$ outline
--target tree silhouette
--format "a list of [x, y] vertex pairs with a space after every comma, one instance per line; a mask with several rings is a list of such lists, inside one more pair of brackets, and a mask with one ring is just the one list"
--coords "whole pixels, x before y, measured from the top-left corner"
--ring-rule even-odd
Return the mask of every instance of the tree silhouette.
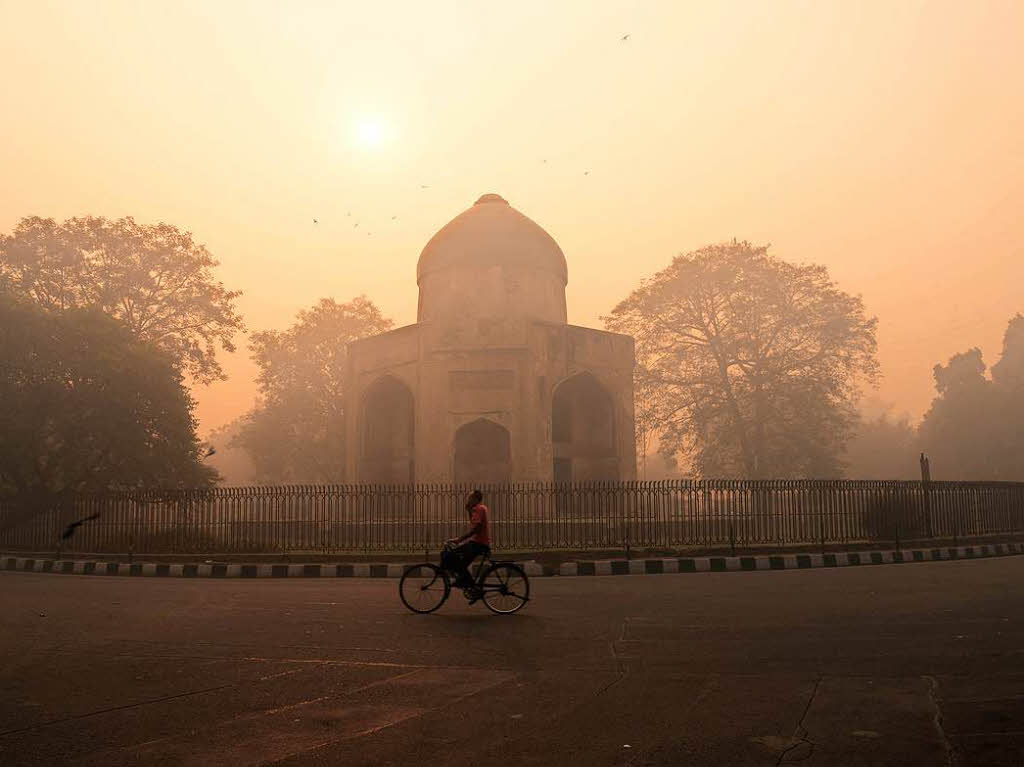
[[252, 335], [250, 349], [260, 371], [258, 379], [261, 401], [243, 420], [233, 444], [244, 448], [252, 459], [258, 481], [268, 483], [305, 482], [341, 482], [344, 478], [344, 404], [346, 344], [357, 339], [385, 332], [393, 325], [368, 298], [359, 296], [346, 304], [324, 298], [311, 309], [300, 312], [296, 322], [286, 331], [263, 331]]
[[919, 475], [917, 432], [907, 415], [896, 416], [888, 408], [870, 417], [862, 416], [845, 448], [844, 460], [846, 476], [852, 479], [888, 480], [893, 479], [917, 479]]
[[604, 319], [608, 328], [635, 337], [638, 367], [637, 395], [643, 402], [640, 412], [651, 413], [660, 430], [659, 441], [662, 452], [686, 456], [699, 475], [754, 478], [840, 475], [842, 448], [856, 420], [853, 404], [863, 382], [873, 382], [877, 374], [875, 319], [865, 317], [862, 301], [837, 289], [824, 267], [794, 265], [768, 254], [767, 248], [735, 241], [706, 247], [675, 258], [669, 266], [641, 284]]
[[202, 464], [190, 397], [169, 355], [133, 337], [125, 327], [96, 309], [71, 309], [58, 313], [0, 291], [0, 438], [0, 498], [28, 516], [43, 511], [76, 492], [112, 489], [203, 487], [211, 485], [216, 473]]
[[152, 343], [169, 353], [177, 365], [201, 383], [226, 378], [216, 358], [217, 348], [234, 352], [233, 337], [243, 326], [233, 304], [241, 292], [227, 290], [212, 275], [218, 263], [204, 247], [193, 240], [192, 235], [168, 224], [142, 225], [130, 217], [114, 220], [89, 216], [70, 219], [58, 225], [52, 218], [24, 217], [10, 236], [0, 236], [0, 284], [50, 310], [93, 307], [122, 322], [138, 339]]
[[934, 375], [937, 394], [919, 429], [923, 448], [931, 458], [934, 478], [949, 479], [1024, 481], [1024, 317], [1016, 315], [1008, 324], [999, 361], [991, 367], [991, 378], [985, 376], [986, 365], [978, 348], [954, 355], [946, 365], [935, 365]]

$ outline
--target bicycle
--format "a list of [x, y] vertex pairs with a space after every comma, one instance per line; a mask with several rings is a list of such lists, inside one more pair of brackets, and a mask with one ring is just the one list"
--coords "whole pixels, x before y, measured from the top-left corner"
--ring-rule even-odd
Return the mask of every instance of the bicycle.
[[[465, 597], [471, 602], [481, 599], [492, 612], [499, 614], [511, 614], [522, 608], [529, 600], [529, 581], [524, 570], [514, 562], [493, 560], [488, 553], [479, 559], [472, 585], [463, 589]], [[446, 602], [450, 595], [452, 587], [450, 578], [455, 575], [442, 567], [429, 562], [407, 566], [399, 584], [399, 594], [404, 605], [413, 612], [423, 614], [434, 612]], [[446, 543], [442, 551], [442, 560], [445, 553], [455, 547]]]

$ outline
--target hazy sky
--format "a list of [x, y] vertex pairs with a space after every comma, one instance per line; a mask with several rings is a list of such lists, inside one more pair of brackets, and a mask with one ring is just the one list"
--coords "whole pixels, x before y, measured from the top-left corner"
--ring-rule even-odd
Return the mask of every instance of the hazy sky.
[[[1024, 303], [1024, 2], [564, 2], [94, 2], [0, 1], [0, 231], [10, 231], [21, 216], [132, 215], [141, 222], [165, 221], [191, 231], [221, 260], [220, 276], [228, 287], [245, 290], [240, 305], [251, 329], [288, 326], [297, 311], [325, 295], [345, 300], [364, 292], [400, 325], [415, 321], [417, 256], [430, 235], [485, 192], [498, 192], [555, 236], [569, 260], [569, 322], [592, 326], [643, 277], [665, 266], [676, 253], [733, 237], [769, 244], [786, 259], [823, 263], [880, 318], [881, 398], [918, 417], [931, 400], [931, 365], [975, 344], [994, 363], [1006, 322]], [[242, 348], [224, 361], [231, 380], [196, 390], [203, 433], [248, 410], [254, 398], [253, 367]]]

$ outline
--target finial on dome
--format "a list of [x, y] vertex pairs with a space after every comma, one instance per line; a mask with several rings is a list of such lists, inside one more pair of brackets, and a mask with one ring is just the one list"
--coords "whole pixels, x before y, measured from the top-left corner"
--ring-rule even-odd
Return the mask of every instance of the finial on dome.
[[481, 196], [473, 205], [478, 205], [486, 203], [502, 203], [508, 205], [507, 201], [499, 195], [494, 193], [489, 193]]

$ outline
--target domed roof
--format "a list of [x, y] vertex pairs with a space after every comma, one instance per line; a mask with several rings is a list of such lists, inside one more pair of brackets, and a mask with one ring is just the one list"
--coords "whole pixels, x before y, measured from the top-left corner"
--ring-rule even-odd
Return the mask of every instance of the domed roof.
[[474, 205], [454, 218], [434, 235], [421, 252], [417, 267], [417, 283], [428, 273], [463, 266], [500, 265], [547, 271], [560, 277], [563, 283], [567, 283], [567, 265], [564, 255], [556, 242], [543, 228], [509, 205], [507, 201], [497, 194], [485, 194], [478, 199]]

